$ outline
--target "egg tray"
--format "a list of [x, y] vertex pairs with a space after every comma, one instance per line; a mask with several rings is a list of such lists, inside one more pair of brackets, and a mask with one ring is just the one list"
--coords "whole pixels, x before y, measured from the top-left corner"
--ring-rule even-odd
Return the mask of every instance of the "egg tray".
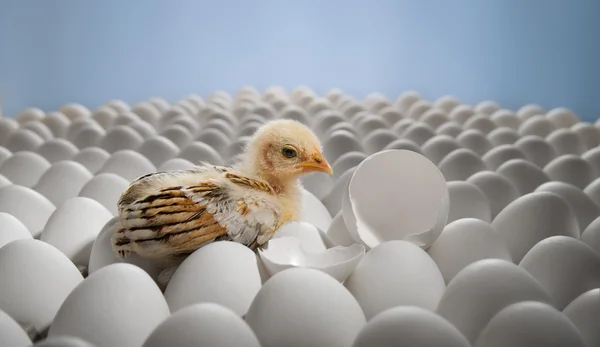
[[[219, 90], [205, 97], [193, 94], [173, 103], [157, 97], [133, 105], [114, 99], [94, 110], [72, 102], [53, 112], [29, 107], [13, 117], [0, 120], [0, 346], [109, 346], [138, 347], [202, 345], [264, 347], [287, 346], [363, 346], [420, 345], [452, 347], [533, 346], [558, 341], [568, 347], [600, 346], [596, 325], [600, 304], [600, 125], [583, 122], [568, 108], [547, 109], [533, 103], [511, 111], [490, 100], [469, 106], [451, 95], [428, 101], [415, 91], [406, 91], [393, 100], [375, 92], [360, 100], [335, 88], [322, 96], [303, 86], [289, 92], [278, 86], [262, 92], [248, 86], [231, 95]], [[301, 221], [285, 224], [263, 250], [255, 252], [235, 242], [215, 242], [194, 252], [181, 264], [164, 290], [155, 283], [159, 274], [156, 264], [134, 255], [120, 261], [111, 249], [110, 238], [118, 224], [116, 201], [132, 180], [151, 172], [186, 169], [201, 161], [228, 166], [240, 156], [249, 137], [265, 121], [284, 118], [299, 121], [310, 127], [323, 142], [324, 154], [334, 169], [334, 176], [315, 174], [303, 178]]]

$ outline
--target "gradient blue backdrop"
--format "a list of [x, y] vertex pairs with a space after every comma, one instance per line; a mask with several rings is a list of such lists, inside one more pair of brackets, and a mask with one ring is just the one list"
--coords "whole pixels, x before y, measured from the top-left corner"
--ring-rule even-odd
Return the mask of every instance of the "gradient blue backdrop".
[[406, 89], [415, 89], [431, 99], [451, 93], [469, 104], [491, 99], [512, 110], [532, 101], [546, 107], [568, 106], [588, 120], [596, 119], [600, 114], [600, 0], [370, 0], [237, 0], [208, 1], [198, 0], [93, 0], [87, 1], [67, 0], [35, 1], [0, 0], [0, 97], [9, 116], [30, 105], [53, 111], [68, 102], [76, 101], [94, 108], [114, 97], [133, 103], [154, 96], [162, 96], [173, 102], [191, 92], [206, 96], [217, 89], [233, 92], [247, 84], [263, 89], [276, 83], [290, 89], [299, 85], [309, 85], [321, 94], [336, 86], [359, 98], [378, 90], [392, 99]]

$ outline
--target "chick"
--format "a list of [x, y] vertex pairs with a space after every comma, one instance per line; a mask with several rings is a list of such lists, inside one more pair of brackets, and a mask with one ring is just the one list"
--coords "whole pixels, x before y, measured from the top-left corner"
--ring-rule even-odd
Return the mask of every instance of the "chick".
[[298, 220], [301, 203], [301, 185], [298, 178], [313, 172], [333, 173], [331, 166], [323, 156], [321, 143], [313, 132], [301, 123], [290, 120], [276, 120], [267, 123], [257, 130], [247, 145], [240, 162], [232, 167], [216, 166], [204, 163], [190, 170], [152, 173], [136, 179], [117, 201], [121, 226], [112, 237], [113, 250], [122, 258], [133, 252], [144, 258], [176, 263], [199, 248], [213, 241], [227, 240], [241, 243], [254, 250], [265, 247], [271, 238], [284, 223]]

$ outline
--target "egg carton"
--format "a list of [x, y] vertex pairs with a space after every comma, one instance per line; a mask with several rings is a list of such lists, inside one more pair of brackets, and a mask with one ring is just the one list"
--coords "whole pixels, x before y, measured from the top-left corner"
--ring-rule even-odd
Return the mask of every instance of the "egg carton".
[[[179, 346], [325, 346], [372, 347], [396, 345], [462, 347], [562, 345], [572, 347], [600, 346], [596, 324], [600, 303], [600, 124], [584, 123], [568, 108], [545, 109], [532, 103], [517, 110], [507, 110], [491, 100], [468, 106], [450, 95], [431, 101], [410, 90], [391, 100], [374, 92], [361, 101], [336, 89], [320, 96], [304, 86], [289, 92], [277, 86], [262, 92], [248, 86], [231, 95], [220, 90], [206, 97], [190, 95], [172, 104], [159, 97], [132, 105], [113, 99], [94, 111], [74, 102], [48, 114], [37, 108], [25, 109], [14, 117], [0, 120], [0, 346], [119, 346], [128, 347]], [[133, 180], [150, 172], [186, 169], [201, 161], [227, 166], [240, 157], [249, 138], [263, 123], [275, 119], [292, 119], [309, 126], [322, 141], [326, 158], [333, 164], [334, 176], [316, 174], [303, 178], [301, 220], [283, 226], [265, 249], [255, 252], [235, 242], [214, 242], [194, 252], [175, 270], [165, 289], [156, 285], [160, 272], [157, 264], [134, 255], [121, 260], [112, 252], [110, 238], [118, 224], [116, 201]]]

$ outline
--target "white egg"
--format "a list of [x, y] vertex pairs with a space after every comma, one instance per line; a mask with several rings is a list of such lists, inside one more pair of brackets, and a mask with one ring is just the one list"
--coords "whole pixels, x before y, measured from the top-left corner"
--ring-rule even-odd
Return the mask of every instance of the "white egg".
[[53, 336], [35, 344], [34, 347], [98, 347], [93, 344], [77, 337], [67, 336]]
[[436, 164], [440, 162], [450, 153], [455, 150], [461, 148], [457, 141], [453, 138], [447, 135], [437, 135], [429, 140], [422, 146], [422, 150], [425, 156], [434, 163]]
[[512, 262], [512, 258], [506, 242], [502, 237], [492, 226], [478, 219], [468, 218], [457, 220], [447, 225], [438, 238], [427, 251], [439, 268], [447, 284], [464, 268], [470, 264], [483, 259], [500, 259]]
[[422, 247], [427, 247], [433, 243], [445, 225], [448, 216], [449, 196], [444, 178], [436, 166], [424, 156], [407, 150], [388, 150], [371, 155], [360, 164], [355, 171], [342, 201], [342, 207], [344, 220], [350, 234], [357, 242], [365, 244], [371, 248], [382, 242], [390, 240], [405, 240], [410, 241]]
[[598, 217], [588, 225], [588, 226], [581, 234], [580, 240], [582, 241], [592, 248], [600, 256], [600, 217]]
[[457, 181], [447, 182], [450, 203], [449, 208], [448, 218], [446, 223], [448, 224], [454, 221], [465, 218], [475, 218], [487, 222], [491, 222], [491, 211], [490, 204], [486, 195], [475, 185], [467, 182]]
[[40, 194], [31, 189], [17, 185], [10, 185], [0, 188], [0, 212], [8, 213], [19, 219], [29, 230], [33, 237], [38, 237], [51, 214], [55, 211], [55, 207], [50, 201]]
[[563, 312], [577, 328], [580, 334], [588, 346], [600, 346], [600, 331], [598, 328], [598, 317], [600, 314], [600, 288], [594, 288], [582, 294], [570, 303], [563, 311]]
[[104, 150], [97, 147], [87, 147], [89, 148], [82, 149], [72, 160], [80, 163], [86, 167], [90, 172], [94, 173], [98, 172], [110, 157], [110, 154]]
[[302, 204], [300, 214], [300, 220], [311, 224], [322, 230], [327, 230], [331, 223], [332, 219], [331, 215], [327, 209], [320, 200], [316, 198], [313, 194], [302, 188]]
[[483, 155], [482, 159], [486, 166], [491, 170], [497, 170], [501, 165], [510, 160], [517, 159], [526, 159], [525, 154], [519, 149], [512, 145], [506, 144], [504, 145], [496, 146], [489, 151]]
[[71, 259], [77, 265], [88, 265], [92, 246], [96, 238], [106, 223], [113, 217], [111, 212], [99, 203], [91, 199], [82, 197], [76, 197], [68, 200], [52, 214], [48, 221], [42, 234], [40, 240], [49, 243], [58, 249]]
[[404, 241], [389, 241], [380, 244], [369, 251], [344, 283], [360, 304], [368, 319], [389, 308], [402, 305], [412, 305], [431, 310], [436, 308], [444, 292], [446, 286], [442, 274], [435, 263], [424, 250], [414, 244]]
[[119, 175], [110, 173], [106, 173], [102, 174], [99, 174], [84, 185], [78, 195], [81, 197], [86, 197], [94, 200], [100, 203], [112, 213], [116, 215], [118, 211], [117, 206], [118, 200], [123, 193], [129, 186], [129, 182]]
[[150, 335], [144, 343], [142, 347], [163, 347], [167, 346], [180, 347], [195, 347], [199, 346], [222, 347], [260, 347], [257, 337], [245, 321], [241, 319], [238, 315], [229, 309], [220, 305], [212, 303], [204, 303], [189, 306], [176, 312], [160, 324]]
[[524, 195], [532, 192], [540, 185], [551, 180], [544, 171], [534, 164], [524, 159], [513, 159], [506, 162], [499, 167], [496, 172], [507, 178], [517, 189], [521, 195]]
[[492, 220], [509, 204], [520, 196], [519, 192], [515, 186], [505, 177], [495, 172], [489, 171], [483, 171], [475, 174], [468, 178], [466, 182], [470, 183], [478, 187], [488, 199]]
[[406, 306], [401, 306], [386, 310], [369, 320], [367, 324], [360, 332], [351, 347], [371, 347], [426, 346], [463, 347], [471, 347], [469, 341], [450, 323], [435, 313], [418, 307]]
[[541, 137], [533, 135], [529, 135], [523, 137], [513, 144], [522, 151], [530, 162], [542, 168], [551, 161], [558, 156], [557, 150]]
[[520, 262], [520, 266], [529, 272], [546, 290], [552, 297], [557, 308], [561, 310], [579, 295], [591, 289], [600, 287], [600, 256], [593, 251], [588, 245], [574, 238], [565, 236], [554, 236], [545, 239], [536, 244], [525, 256]]
[[471, 264], [466, 267], [457, 274], [448, 285], [437, 307], [436, 311], [461, 331], [469, 341], [474, 342], [477, 337], [494, 315], [505, 307], [513, 303], [529, 300], [551, 303], [551, 299], [535, 278], [515, 264], [499, 259], [484, 259]]
[[548, 182], [543, 184], [536, 189], [536, 192], [544, 191], [554, 193], [565, 199], [572, 209], [578, 221], [580, 231], [585, 230], [590, 223], [597, 217], [600, 215], [600, 207], [596, 205], [594, 201], [589, 197], [579, 188], [567, 183], [554, 181], [552, 182]]
[[484, 133], [478, 130], [474, 129], [467, 129], [460, 134], [456, 139], [459, 144], [466, 149], [471, 150], [479, 156], [483, 156], [489, 151], [493, 149], [493, 145], [491, 143], [486, 137]]
[[48, 333], [48, 337], [64, 335], [79, 337], [94, 344], [99, 347], [111, 347], [115, 346], [128, 347], [139, 347], [155, 328], [170, 315], [169, 308], [158, 287], [152, 279], [140, 268], [130, 264], [113, 264], [93, 273], [71, 292], [58, 311]]
[[68, 141], [64, 139], [54, 139], [47, 142], [39, 148], [36, 152], [42, 156], [51, 163], [54, 163], [63, 160], [69, 160], [75, 156], [78, 152], [78, 148]]
[[12, 182], [12, 183], [27, 187], [32, 187], [37, 183], [44, 173], [52, 165], [44, 158], [35, 152], [22, 151], [15, 154], [3, 161], [0, 167], [0, 173]]
[[578, 238], [580, 234], [578, 222], [576, 217], [566, 200], [553, 193], [547, 192], [535, 192], [518, 198], [510, 204], [496, 216], [491, 224], [506, 241], [510, 250], [514, 262], [518, 263], [533, 246], [545, 238], [557, 235], [563, 235]]
[[309, 252], [316, 253], [327, 250], [325, 244], [317, 228], [310, 223], [302, 222], [288, 222], [281, 227], [273, 237], [273, 238], [286, 237], [296, 237], [300, 240], [303, 249]]
[[460, 148], [451, 152], [442, 159], [438, 164], [439, 169], [442, 173], [446, 181], [464, 181], [474, 174], [483, 171], [487, 170], [486, 166], [478, 155], [478, 154], [471, 150], [463, 148]]
[[0, 248], [5, 245], [12, 241], [20, 239], [31, 239], [33, 238], [31, 234], [25, 225], [15, 217], [8, 213], [0, 212]]
[[139, 153], [131, 150], [122, 150], [115, 153], [110, 157], [102, 168], [98, 173], [114, 173], [124, 178], [130, 182], [139, 177], [148, 173], [156, 171], [156, 168], [149, 160]]
[[526, 301], [509, 305], [496, 314], [481, 333], [474, 346], [479, 347], [523, 347], [542, 346], [587, 347], [576, 328], [565, 315], [551, 306], [540, 302]]
[[0, 346], [13, 347], [29, 347], [32, 343], [28, 335], [18, 323], [6, 313], [0, 309]]
[[42, 241], [30, 239], [23, 239], [14, 241], [0, 248], [0, 299], [0, 308], [21, 324], [31, 325], [39, 332], [46, 328], [53, 320], [57, 311], [67, 296], [83, 279], [82, 275], [72, 262], [56, 248]]
[[351, 345], [358, 333], [365, 324], [366, 320], [360, 306], [352, 295], [334, 278], [318, 270], [302, 268], [295, 268], [282, 271], [269, 279], [260, 290], [251, 305], [245, 319], [257, 335], [262, 347], [278, 347], [282, 346], [295, 347], [316, 346], [339, 347], [347, 347]]
[[55, 206], [60, 207], [63, 203], [69, 199], [77, 196], [86, 183], [90, 181], [93, 177], [92, 173], [87, 170], [83, 165], [73, 161], [61, 161], [52, 165], [41, 177], [34, 189], [50, 200]]
[[[223, 159], [217, 150], [209, 145], [208, 144], [196, 141], [189, 144], [184, 147], [179, 154], [178, 157], [186, 160], [193, 163], [203, 162], [207, 162], [216, 165], [223, 165], [224, 163]], [[218, 136], [224, 136], [218, 131], [213, 129], [213, 131], [218, 133], [217, 137]], [[227, 143], [222, 146], [227, 146], [228, 140], [223, 140], [227, 142]]]
[[567, 154], [558, 157], [554, 159], [543, 168], [544, 172], [553, 180], [568, 183], [583, 189], [596, 178], [596, 173], [593, 167], [586, 161], [577, 155]]
[[118, 125], [109, 129], [106, 135], [99, 144], [99, 147], [105, 149], [107, 152], [112, 153], [123, 150], [137, 150], [142, 144], [145, 139], [134, 130], [124, 125]]
[[261, 286], [261, 280], [257, 265], [257, 259], [253, 251], [238, 243], [227, 241], [219, 241], [201, 247], [185, 259], [173, 275], [164, 293], [166, 299], [172, 312], [175, 312], [185, 307], [196, 303], [211, 302], [220, 304], [231, 309], [239, 315], [244, 315]]

